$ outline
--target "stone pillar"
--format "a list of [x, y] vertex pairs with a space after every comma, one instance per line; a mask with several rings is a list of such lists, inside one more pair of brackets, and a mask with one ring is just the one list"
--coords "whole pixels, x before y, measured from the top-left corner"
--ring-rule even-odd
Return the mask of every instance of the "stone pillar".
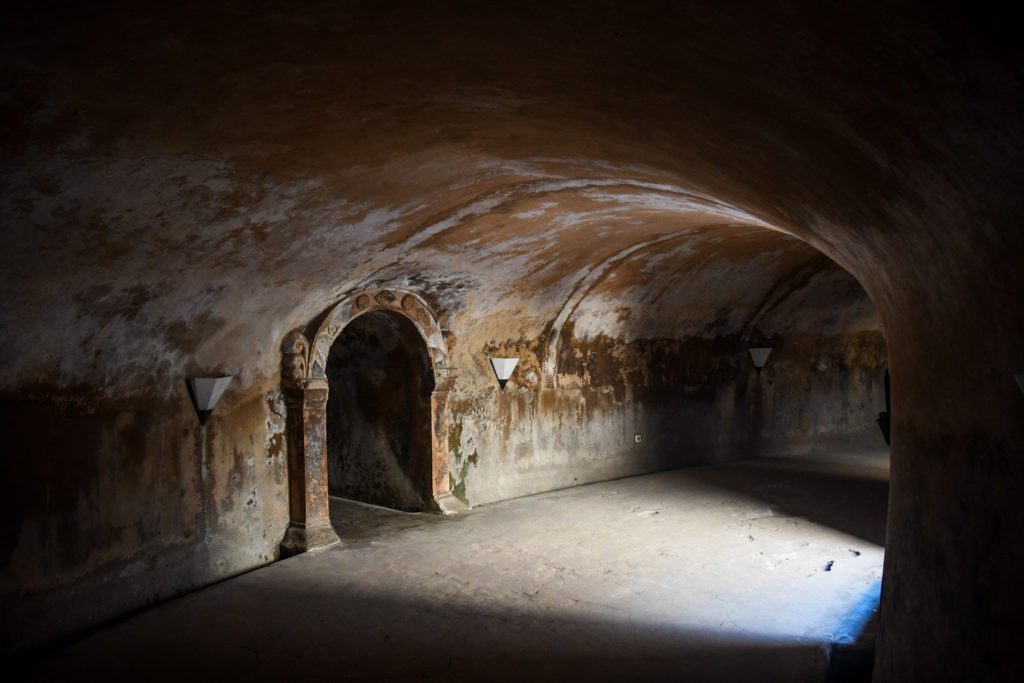
[[454, 514], [466, 511], [469, 507], [451, 493], [449, 458], [449, 427], [448, 423], [449, 411], [449, 393], [457, 376], [457, 370], [452, 368], [435, 369], [435, 388], [431, 396], [432, 462], [432, 495], [438, 509], [445, 514]]
[[310, 550], [327, 547], [338, 543], [339, 539], [330, 522], [329, 511], [327, 459], [326, 448], [326, 406], [328, 395], [327, 379], [293, 379], [285, 382], [284, 391], [287, 409], [289, 492], [290, 523], [281, 546], [281, 556], [290, 556]]

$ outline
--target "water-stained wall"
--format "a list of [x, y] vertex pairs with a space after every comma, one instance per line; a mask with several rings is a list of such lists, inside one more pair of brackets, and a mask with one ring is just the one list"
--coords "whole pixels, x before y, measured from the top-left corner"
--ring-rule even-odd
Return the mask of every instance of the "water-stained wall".
[[[513, 340], [479, 336], [478, 328], [467, 320], [454, 358], [462, 373], [452, 396], [451, 466], [455, 494], [473, 504], [661, 469], [769, 455], [792, 455], [827, 449], [859, 449], [886, 446], [875, 420], [884, 407], [883, 377], [887, 362], [885, 340], [874, 308], [856, 279], [800, 241], [765, 229], [705, 229], [653, 252], [636, 251], [591, 283], [561, 323], [554, 308], [549, 323], [529, 331], [529, 320], [500, 319], [524, 335]], [[485, 362], [490, 355], [520, 357], [512, 382], [501, 392]], [[751, 346], [773, 347], [765, 373], [757, 375], [747, 351]]]
[[4, 435], [3, 480], [13, 488], [0, 507], [2, 642], [3, 650], [18, 652], [88, 629], [118, 616], [276, 559], [288, 518], [284, 402], [275, 386], [229, 387], [205, 428], [200, 426], [182, 380], [180, 395], [159, 399], [148, 396], [107, 397], [100, 390], [37, 388], [15, 395], [6, 392], [0, 404], [0, 428]]
[[365, 502], [411, 511], [427, 509], [431, 498], [431, 428], [430, 397], [434, 381], [426, 346], [410, 321], [395, 313], [369, 312], [355, 319], [344, 329], [331, 348], [326, 369], [329, 385], [327, 426], [329, 489], [331, 494]]
[[[846, 287], [771, 235], [793, 234], [854, 274], [878, 308], [893, 385], [893, 462], [876, 681], [1006, 679], [1016, 672], [1024, 547], [1013, 531], [1024, 526], [1024, 403], [1017, 385], [1024, 335], [1021, 209], [1024, 85], [1013, 22], [987, 7], [952, 3], [778, 3], [764, 8], [717, 3], [536, 2], [456, 4], [309, 0], [296, 9], [261, 0], [198, 3], [7, 3], [0, 21], [0, 226], [0, 386], [5, 434], [0, 521], [3, 640], [9, 649], [26, 648], [271, 560], [288, 516], [279, 347], [290, 330], [305, 329], [345, 294], [378, 285], [420, 292], [441, 319], [459, 378], [453, 391], [452, 468], [458, 493], [475, 503], [664, 465], [800, 448], [831, 439], [855, 443], [880, 402], [881, 340], [877, 326], [818, 293]], [[186, 377], [216, 373], [236, 377], [204, 430], [199, 428], [183, 386]], [[486, 362], [492, 352], [524, 359], [507, 391], [499, 393]], [[775, 348], [764, 377], [753, 377], [743, 349], [764, 343]]]
[[[853, 277], [797, 239], [757, 226], [694, 227], [654, 250], [608, 247], [591, 265], [537, 278], [533, 293], [520, 280], [516, 294], [501, 298], [488, 288], [452, 286], [452, 278], [471, 279], [463, 269], [415, 280], [383, 273], [379, 284], [417, 286], [443, 323], [452, 363], [460, 372], [450, 396], [449, 464], [454, 495], [474, 505], [572, 485], [688, 465], [830, 447], [854, 448], [882, 444], [873, 421], [880, 407], [885, 345], [872, 304]], [[237, 376], [205, 428], [199, 426], [182, 384], [161, 400], [33, 393], [27, 402], [8, 399], [8, 431], [27, 458], [8, 462], [12, 478], [36, 487], [29, 506], [8, 511], [4, 546], [12, 550], [5, 586], [11, 604], [10, 643], [20, 649], [276, 558], [287, 520], [285, 409], [276, 378], [253, 380], [251, 359], [239, 355], [216, 369]], [[434, 383], [422, 339], [409, 321], [396, 314], [377, 312], [358, 317], [338, 336], [328, 361], [327, 439], [332, 493], [405, 509], [423, 509], [430, 473], [429, 395]], [[506, 390], [499, 390], [487, 358], [507, 355], [521, 360]], [[756, 377], [746, 349], [764, 343], [775, 348], [764, 376]], [[257, 356], [279, 365], [279, 340], [267, 333]], [[36, 467], [75, 458], [60, 476], [39, 476]], [[64, 608], [43, 623], [36, 616], [58, 604]], [[582, 224], [607, 220], [601, 213], [576, 219]], [[196, 364], [187, 373], [205, 375], [209, 367]]]

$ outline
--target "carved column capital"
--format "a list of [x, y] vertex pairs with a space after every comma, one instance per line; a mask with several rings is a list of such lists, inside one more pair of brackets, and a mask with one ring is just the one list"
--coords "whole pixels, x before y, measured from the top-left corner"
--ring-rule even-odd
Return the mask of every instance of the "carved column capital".
[[306, 401], [326, 401], [329, 391], [329, 385], [327, 379], [315, 378], [303, 378], [301, 379], [286, 379], [282, 381], [282, 385], [285, 395]]
[[292, 330], [285, 338], [282, 344], [282, 379], [287, 380], [296, 380], [306, 378], [308, 374], [308, 360], [310, 345], [305, 336], [299, 330]]

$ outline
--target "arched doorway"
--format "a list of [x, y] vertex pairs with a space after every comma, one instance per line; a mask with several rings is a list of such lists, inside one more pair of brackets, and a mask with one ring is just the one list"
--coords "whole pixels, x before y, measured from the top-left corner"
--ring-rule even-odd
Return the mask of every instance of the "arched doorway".
[[[335, 342], [348, 326], [363, 316], [380, 313], [389, 317], [372, 319], [366, 326], [379, 332], [390, 325], [403, 338], [405, 348], [416, 345], [407, 340], [417, 337], [425, 347], [433, 382], [429, 398], [429, 486], [424, 487], [420, 498], [424, 508], [450, 514], [467, 509], [450, 491], [448, 444], [448, 393], [458, 371], [449, 367], [446, 344], [436, 317], [424, 301], [411, 292], [371, 288], [351, 295], [329, 309], [310, 340], [298, 329], [288, 334], [282, 346], [282, 387], [287, 407], [287, 427], [290, 523], [281, 545], [282, 555], [290, 555], [334, 544], [340, 541], [330, 523], [328, 454], [331, 450], [327, 421], [328, 402], [331, 386], [327, 373], [330, 355]], [[424, 366], [421, 356], [404, 370]], [[367, 331], [361, 323], [352, 336], [366, 335]], [[424, 392], [430, 381], [425, 377], [421, 381]], [[343, 440], [344, 434], [334, 434]], [[413, 336], [408, 325], [417, 333]]]
[[360, 316], [348, 324], [331, 346], [326, 365], [329, 393], [326, 411], [329, 494], [353, 500], [409, 511], [421, 511], [429, 508], [431, 499], [431, 446], [430, 399], [434, 386], [434, 377], [426, 345], [411, 320], [393, 311], [377, 310]]

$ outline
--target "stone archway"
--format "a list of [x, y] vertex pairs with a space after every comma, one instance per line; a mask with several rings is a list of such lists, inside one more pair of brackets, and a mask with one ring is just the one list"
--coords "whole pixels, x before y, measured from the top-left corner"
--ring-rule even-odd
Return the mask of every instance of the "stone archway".
[[412, 292], [384, 289], [369, 289], [349, 295], [330, 310], [310, 341], [298, 330], [288, 334], [282, 346], [282, 385], [287, 407], [287, 427], [290, 523], [281, 547], [283, 556], [332, 545], [339, 540], [331, 525], [329, 515], [326, 414], [328, 387], [326, 372], [327, 357], [336, 338], [351, 321], [366, 313], [383, 310], [401, 314], [412, 322], [426, 344], [436, 384], [431, 396], [431, 471], [432, 502], [439, 512], [450, 514], [465, 510], [465, 505], [451, 494], [448, 458], [448, 395], [458, 371], [449, 367], [447, 348], [436, 317], [424, 301]]

